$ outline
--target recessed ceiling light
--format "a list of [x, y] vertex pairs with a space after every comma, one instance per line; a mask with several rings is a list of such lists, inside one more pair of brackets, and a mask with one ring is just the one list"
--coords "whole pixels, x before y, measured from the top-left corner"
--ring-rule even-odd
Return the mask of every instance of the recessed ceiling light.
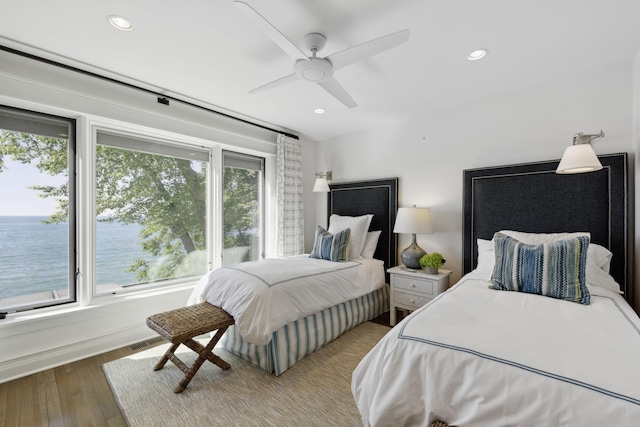
[[122, 17], [115, 15], [108, 15], [107, 18], [108, 22], [114, 27], [119, 30], [124, 31], [131, 31], [133, 28], [132, 24], [126, 19]]
[[483, 58], [487, 55], [488, 51], [489, 50], [483, 49], [478, 49], [480, 50], [471, 51], [473, 52], [469, 53], [467, 59], [473, 61], [478, 60]]
[[317, 114], [323, 114], [327, 111], [325, 109], [321, 108], [317, 108], [313, 111]]

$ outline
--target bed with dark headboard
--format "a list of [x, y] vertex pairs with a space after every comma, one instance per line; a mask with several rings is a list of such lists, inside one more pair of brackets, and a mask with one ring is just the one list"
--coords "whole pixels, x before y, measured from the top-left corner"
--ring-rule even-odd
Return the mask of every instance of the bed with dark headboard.
[[637, 366], [640, 349], [640, 320], [628, 302], [632, 300], [631, 248], [629, 244], [627, 154], [599, 155], [603, 170], [575, 175], [556, 175], [557, 161], [552, 161], [464, 170], [464, 275], [455, 285], [407, 317], [391, 331], [364, 357], [352, 374], [352, 391], [365, 425], [432, 425], [437, 419], [453, 425], [637, 425], [640, 418], [640, 371]]
[[[253, 267], [250, 274], [241, 277], [258, 277], [272, 289], [286, 287], [285, 298], [282, 293], [269, 299], [269, 307], [278, 306], [270, 312], [296, 313], [298, 307], [314, 307], [300, 316], [291, 316], [290, 322], [272, 332], [270, 342], [264, 345], [253, 344], [239, 332], [238, 321], [228, 329], [222, 340], [225, 349], [276, 375], [281, 374], [306, 355], [315, 351], [361, 323], [377, 317], [389, 310], [388, 291], [384, 274], [387, 268], [394, 265], [396, 258], [396, 237], [393, 230], [397, 208], [397, 178], [331, 184], [328, 196], [328, 219], [333, 213], [345, 217], [358, 217], [368, 214], [373, 214], [368, 231], [381, 231], [373, 259], [360, 258], [346, 262], [334, 262], [321, 257], [304, 255], [278, 260], [263, 260], [263, 264], [278, 263], [278, 273], [287, 276], [271, 283], [262, 274], [262, 266], [241, 264], [227, 268], [244, 272]], [[304, 295], [293, 305], [280, 306], [280, 299], [287, 299], [289, 296]], [[342, 299], [325, 304], [327, 294], [337, 295]], [[299, 281], [308, 286], [301, 292], [292, 286]], [[343, 276], [349, 274], [346, 290], [337, 286], [345, 281]], [[356, 293], [359, 289], [366, 289], [366, 293]], [[304, 263], [302, 268], [292, 263]], [[293, 277], [288, 276], [292, 272], [297, 274]], [[362, 219], [354, 219], [362, 224]], [[354, 218], [346, 218], [351, 222]], [[342, 298], [345, 294], [351, 296]]]
[[614, 254], [611, 263], [611, 274], [625, 293], [627, 301], [632, 302], [633, 287], [631, 283], [632, 248], [629, 244], [627, 153], [598, 156], [604, 168], [595, 172], [569, 175], [555, 174], [559, 160], [464, 170], [464, 200], [463, 269], [465, 274], [474, 269], [477, 263], [477, 238], [491, 240], [495, 232], [502, 230], [512, 230], [537, 233], [576, 232], [590, 232], [592, 242], [605, 247]]

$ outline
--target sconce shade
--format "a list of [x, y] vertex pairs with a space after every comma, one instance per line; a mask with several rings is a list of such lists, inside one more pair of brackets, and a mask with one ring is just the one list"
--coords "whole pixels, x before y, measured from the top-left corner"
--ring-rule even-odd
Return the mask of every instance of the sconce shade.
[[327, 180], [324, 178], [317, 178], [314, 183], [313, 192], [324, 192], [326, 193], [330, 191], [330, 189]]
[[584, 143], [567, 147], [557, 168], [556, 173], [561, 174], [571, 174], [595, 171], [602, 169], [602, 165], [596, 155], [589, 143]]
[[414, 207], [410, 208], [399, 208], [397, 213], [396, 220], [394, 227], [394, 233], [423, 234], [433, 234], [433, 229], [430, 210], [429, 208], [419, 208]]

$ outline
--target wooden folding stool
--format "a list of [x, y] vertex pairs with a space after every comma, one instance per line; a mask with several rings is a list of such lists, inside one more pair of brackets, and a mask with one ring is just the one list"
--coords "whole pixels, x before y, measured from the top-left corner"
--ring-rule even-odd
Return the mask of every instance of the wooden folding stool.
[[[179, 393], [185, 389], [205, 360], [209, 360], [224, 370], [229, 369], [230, 365], [212, 352], [213, 349], [228, 327], [234, 323], [234, 318], [222, 309], [206, 302], [153, 315], [147, 318], [147, 325], [173, 344], [154, 368], [154, 371], [162, 369], [169, 359], [185, 373], [185, 377], [173, 391]], [[182, 343], [200, 355], [190, 368], [175, 355], [175, 351]], [[214, 330], [218, 330], [205, 347], [192, 338]]]

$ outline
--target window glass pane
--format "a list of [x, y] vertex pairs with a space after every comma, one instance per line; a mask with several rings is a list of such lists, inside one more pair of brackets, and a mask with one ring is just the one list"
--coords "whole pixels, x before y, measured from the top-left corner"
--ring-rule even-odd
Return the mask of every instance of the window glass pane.
[[208, 162], [201, 160], [188, 160], [169, 149], [182, 147], [156, 142], [145, 144], [143, 140], [131, 138], [130, 149], [122, 148], [125, 144], [110, 145], [111, 139], [103, 137], [108, 134], [98, 133], [98, 144], [96, 148], [96, 274], [97, 293], [109, 292], [133, 285], [203, 275], [207, 270], [206, 247], [206, 205]]
[[264, 159], [225, 151], [223, 161], [224, 165], [223, 176], [223, 206], [224, 218], [223, 265], [229, 265], [239, 262], [258, 260], [262, 258], [263, 249], [263, 179]]
[[75, 301], [74, 271], [75, 266], [73, 254], [75, 242], [73, 209], [68, 194], [73, 194], [74, 184], [67, 179], [73, 175], [73, 146], [74, 121], [0, 106], [0, 311], [14, 311]]

